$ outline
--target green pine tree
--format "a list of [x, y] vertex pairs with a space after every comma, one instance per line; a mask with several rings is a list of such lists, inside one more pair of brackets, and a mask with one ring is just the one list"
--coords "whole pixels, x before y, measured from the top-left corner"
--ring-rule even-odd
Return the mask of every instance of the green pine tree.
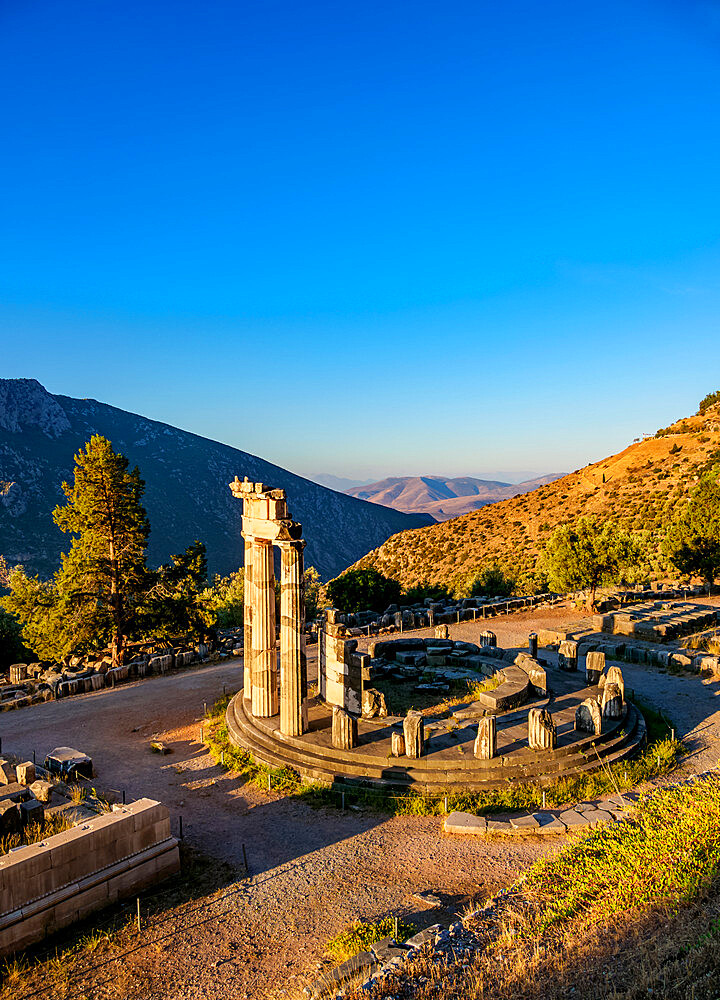
[[145, 601], [141, 616], [143, 633], [161, 638], [178, 638], [188, 633], [200, 637], [204, 636], [215, 617], [207, 602], [207, 562], [205, 545], [197, 540], [182, 553], [171, 556], [172, 562], [161, 565], [153, 575], [153, 582]]
[[75, 455], [74, 484], [62, 483], [68, 503], [55, 509], [52, 516], [61, 530], [75, 534], [70, 552], [62, 557], [62, 566], [54, 578], [66, 631], [74, 637], [74, 649], [96, 648], [101, 642], [109, 642], [114, 666], [122, 662], [128, 637], [149, 582], [145, 555], [150, 526], [141, 502], [145, 485], [137, 467], [130, 471], [128, 459], [113, 450], [111, 443], [102, 436], [94, 435], [84, 448]]

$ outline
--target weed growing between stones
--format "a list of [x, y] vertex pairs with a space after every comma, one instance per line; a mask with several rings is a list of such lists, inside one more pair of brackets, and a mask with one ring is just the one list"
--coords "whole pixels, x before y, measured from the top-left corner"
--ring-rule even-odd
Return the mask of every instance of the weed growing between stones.
[[373, 944], [388, 937], [394, 937], [396, 941], [403, 942], [413, 935], [417, 928], [412, 924], [397, 920], [397, 935], [395, 917], [389, 916], [374, 922], [356, 921], [328, 941], [326, 945], [326, 952], [338, 962], [344, 961], [367, 949]]
[[64, 813], [49, 814], [44, 824], [30, 823], [20, 832], [6, 835], [0, 838], [0, 857], [16, 847], [38, 843], [56, 834], [61, 833], [73, 828], [74, 824], [73, 820]]
[[452, 792], [447, 795], [428, 795], [416, 792], [394, 793], [370, 787], [340, 784], [331, 787], [305, 783], [297, 773], [288, 768], [274, 769], [258, 763], [249, 751], [237, 747], [230, 742], [224, 716], [229, 696], [217, 702], [208, 712], [205, 740], [215, 760], [230, 770], [245, 776], [260, 789], [267, 790], [269, 777], [271, 790], [299, 796], [315, 807], [339, 807], [343, 803], [395, 815], [442, 815], [446, 812], [461, 811], [481, 815], [520, 810], [536, 810], [544, 806], [553, 808], [632, 789], [644, 782], [671, 773], [684, 749], [681, 741], [667, 737], [669, 723], [661, 714], [642, 706], [651, 742], [638, 758], [602, 767], [590, 773], [561, 779], [548, 784], [509, 782], [504, 787], [481, 792]]

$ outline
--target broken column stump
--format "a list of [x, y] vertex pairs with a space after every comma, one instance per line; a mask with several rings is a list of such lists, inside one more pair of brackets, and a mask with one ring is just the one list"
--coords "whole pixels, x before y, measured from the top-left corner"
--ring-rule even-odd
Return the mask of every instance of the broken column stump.
[[594, 686], [598, 684], [605, 669], [605, 653], [597, 651], [587, 652], [585, 666], [586, 681], [588, 685]]
[[417, 759], [423, 755], [424, 749], [424, 721], [422, 716], [419, 712], [411, 711], [406, 716], [403, 722], [403, 732], [404, 736], [406, 753], [409, 758]]
[[477, 734], [474, 745], [474, 756], [479, 759], [489, 760], [496, 756], [497, 746], [497, 735], [496, 718], [493, 716], [486, 716], [479, 721]]
[[335, 748], [346, 750], [352, 750], [357, 746], [358, 740], [358, 728], [357, 719], [345, 710], [338, 706], [334, 706], [332, 720], [332, 743]]
[[624, 680], [622, 672], [620, 668], [616, 666], [611, 666], [607, 672], [605, 683], [613, 683], [617, 685], [620, 691], [622, 700], [625, 701], [624, 690]]
[[585, 700], [577, 707], [575, 715], [575, 730], [592, 733], [600, 736], [602, 727], [602, 719], [600, 707], [595, 700], [590, 698]]
[[391, 733], [391, 756], [398, 757], [404, 756], [405, 752], [405, 739], [403, 734], [395, 732]]
[[558, 665], [560, 669], [567, 671], [572, 671], [577, 670], [577, 653], [578, 643], [573, 640], [565, 640], [560, 643], [558, 658]]
[[602, 690], [602, 717], [613, 720], [618, 720], [622, 718], [623, 710], [623, 700], [621, 690], [617, 683], [611, 681], [607, 681]]
[[530, 748], [534, 750], [547, 750], [554, 749], [557, 745], [557, 733], [552, 717], [546, 709], [530, 709], [528, 713], [528, 740]]

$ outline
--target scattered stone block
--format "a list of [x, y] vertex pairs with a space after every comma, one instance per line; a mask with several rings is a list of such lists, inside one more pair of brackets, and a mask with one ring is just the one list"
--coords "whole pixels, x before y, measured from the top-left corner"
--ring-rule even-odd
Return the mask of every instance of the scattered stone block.
[[405, 755], [405, 736], [401, 733], [393, 732], [391, 735], [391, 754], [395, 757], [400, 757]]
[[16, 771], [15, 767], [6, 760], [4, 759], [0, 759], [0, 785], [5, 785], [17, 783]]
[[407, 950], [404, 946], [398, 945], [397, 941], [391, 936], [376, 942], [371, 945], [371, 950], [378, 962], [385, 963], [395, 958], [404, 958], [407, 954]]
[[[427, 904], [432, 908], [438, 908], [442, 906], [442, 900], [435, 894], [429, 890], [421, 890], [414, 893], [414, 897]], [[406, 941], [406, 945], [409, 945], [410, 941]]]
[[557, 732], [552, 717], [546, 709], [530, 709], [528, 713], [528, 740], [530, 748], [534, 750], [543, 750], [554, 749], [557, 745]]
[[357, 746], [358, 740], [358, 728], [357, 719], [345, 710], [338, 706], [334, 706], [332, 720], [332, 743], [335, 748], [346, 750], [352, 750]]
[[474, 756], [479, 759], [489, 760], [496, 756], [497, 748], [497, 733], [496, 718], [493, 716], [487, 716], [479, 720], [477, 735], [474, 744]]
[[542, 835], [559, 835], [565, 833], [567, 828], [554, 813], [544, 812], [537, 812], [532, 814], [537, 821], [538, 825], [536, 832]]
[[509, 821], [492, 819], [487, 821], [487, 833], [500, 834], [508, 834], [512, 833], [514, 829]]
[[447, 640], [449, 637], [449, 630], [447, 624], [441, 624], [436, 626], [434, 630], [434, 634], [436, 639], [442, 639]]
[[18, 804], [9, 800], [0, 801], [0, 836], [5, 836], [10, 834], [19, 832], [21, 828], [21, 818]]
[[595, 699], [585, 699], [577, 708], [575, 714], [575, 731], [591, 732], [595, 735], [600, 735], [602, 730], [602, 716], [600, 707]]
[[436, 924], [421, 931], [414, 935], [405, 942], [406, 947], [413, 949], [418, 949], [422, 947], [426, 944], [430, 944], [434, 942], [435, 937], [442, 929], [441, 925]]
[[34, 782], [36, 777], [35, 767], [34, 763], [27, 761], [16, 766], [17, 783], [28, 786]]
[[533, 814], [528, 814], [510, 818], [510, 823], [513, 828], [519, 831], [526, 832], [534, 832], [540, 824]]
[[52, 792], [54, 787], [52, 783], [42, 779], [37, 779], [29, 785], [30, 791], [37, 800], [43, 803], [50, 803]]
[[613, 822], [614, 818], [609, 812], [601, 809], [595, 809], [582, 812], [591, 826], [595, 826]]
[[362, 695], [362, 714], [364, 718], [387, 718], [388, 712], [384, 694], [377, 689], [369, 688], [364, 688]]
[[23, 826], [33, 824], [40, 826], [44, 825], [44, 805], [34, 797], [20, 804], [20, 815]]
[[597, 685], [605, 669], [605, 653], [597, 651], [589, 651], [586, 656], [585, 667], [586, 681], [589, 685], [593, 686]]
[[424, 720], [422, 715], [418, 712], [410, 711], [406, 716], [403, 722], [403, 731], [407, 756], [412, 759], [418, 759], [423, 755], [424, 747]]

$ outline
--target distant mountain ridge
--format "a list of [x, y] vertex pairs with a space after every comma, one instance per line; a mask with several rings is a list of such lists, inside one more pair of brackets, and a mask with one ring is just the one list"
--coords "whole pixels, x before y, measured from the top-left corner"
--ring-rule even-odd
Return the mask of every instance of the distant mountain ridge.
[[563, 473], [554, 473], [516, 484], [478, 479], [471, 477], [447, 478], [438, 476], [392, 477], [370, 484], [346, 490], [348, 495], [393, 508], [408, 513], [430, 513], [436, 521], [444, 521], [516, 495], [526, 493], [560, 478]]
[[95, 433], [102, 434], [138, 468], [147, 485], [144, 500], [152, 528], [148, 551], [149, 564], [157, 565], [198, 538], [207, 545], [209, 570], [226, 574], [242, 565], [241, 504], [233, 498], [227, 484], [237, 475], [287, 491], [289, 508], [294, 518], [303, 523], [307, 565], [315, 565], [323, 578], [331, 577], [400, 530], [433, 523], [429, 516], [410, 515], [352, 498], [309, 481], [267, 461], [234, 448], [97, 401], [50, 394], [34, 379], [0, 380], [0, 552], [10, 564], [23, 563], [30, 572], [48, 576], [59, 566], [59, 552], [69, 549], [70, 539], [57, 529], [50, 516], [54, 507], [65, 500], [60, 483], [72, 479], [74, 453]]

